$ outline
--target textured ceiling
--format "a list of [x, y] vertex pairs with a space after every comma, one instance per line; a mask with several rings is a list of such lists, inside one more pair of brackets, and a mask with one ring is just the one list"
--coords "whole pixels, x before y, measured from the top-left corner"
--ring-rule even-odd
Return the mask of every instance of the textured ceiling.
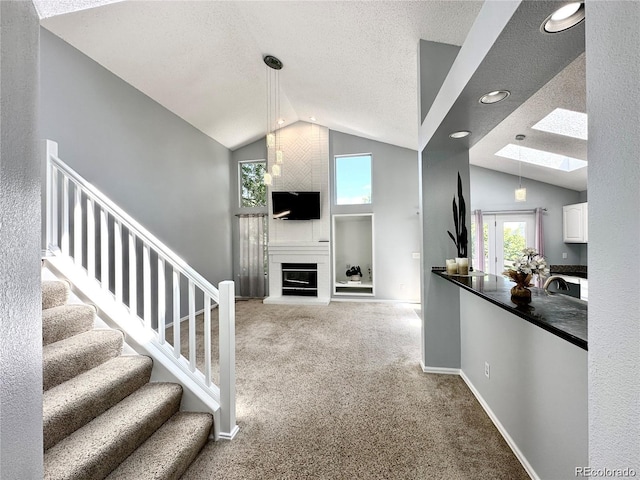
[[[476, 1], [364, 1], [292, 1], [278, 2], [244, 1], [126, 1], [42, 19], [42, 25], [120, 77], [228, 148], [235, 149], [264, 136], [266, 129], [266, 73], [262, 58], [266, 54], [277, 55], [285, 65], [280, 74], [281, 96], [281, 115], [288, 124], [314, 116], [319, 123], [332, 129], [417, 150], [417, 47], [419, 39], [461, 45], [483, 3]], [[85, 4], [91, 0], [67, 1], [71, 4]]]
[[[476, 143], [470, 151], [470, 163], [482, 167], [518, 175], [519, 162], [496, 156], [495, 153], [509, 143], [515, 144], [587, 160], [587, 141], [532, 129], [532, 126], [556, 108], [561, 108], [578, 112], [586, 112], [586, 95], [585, 54], [583, 53], [511, 114], [488, 134]], [[565, 187], [573, 190], [582, 191], [587, 189], [587, 167], [571, 172], [566, 172], [525, 163], [522, 163], [522, 176], [528, 178]], [[516, 134], [523, 134], [527, 137], [520, 142], [515, 140]]]
[[32, 0], [37, 10], [40, 19], [43, 19], [55, 16], [83, 10], [121, 1], [123, 0]]
[[[479, 1], [196, 1], [34, 0], [44, 26], [147, 95], [228, 148], [236, 149], [261, 137], [266, 133], [266, 68], [261, 59], [266, 53], [278, 56], [285, 65], [280, 74], [282, 115], [288, 124], [314, 116], [319, 123], [331, 129], [413, 149], [418, 149], [417, 60], [419, 39], [461, 46], [483, 3]], [[517, 94], [536, 84], [522, 66], [527, 62], [541, 71], [548, 66], [542, 51], [528, 57], [520, 52], [532, 49], [514, 24], [491, 59], [487, 59], [467, 91], [473, 101], [461, 97], [441, 126], [446, 139], [449, 127], [464, 128], [463, 122], [474, 120], [469, 139], [471, 164], [517, 175], [519, 163], [493, 155], [521, 132], [528, 137], [521, 145], [586, 159], [586, 141], [537, 131], [529, 128], [556, 107], [585, 112], [584, 54], [530, 98]], [[586, 168], [569, 173], [523, 163], [521, 176], [577, 190], [587, 189]], [[503, 85], [507, 75], [513, 80], [508, 86], [514, 92], [509, 99], [477, 114], [477, 95]], [[537, 1], [523, 3], [524, 23], [536, 24], [551, 2]], [[500, 116], [499, 110], [506, 107], [511, 113]]]
[[[524, 134], [527, 138], [518, 144], [524, 147], [534, 148], [586, 160], [586, 141], [529, 128], [557, 107], [585, 113], [585, 79], [584, 62], [585, 40], [585, 21], [563, 32], [551, 35], [542, 33], [540, 27], [544, 21], [559, 5], [555, 0], [537, 0], [521, 2], [477, 69], [472, 74], [464, 88], [429, 141], [428, 147], [433, 150], [449, 149], [457, 145], [461, 148], [469, 148], [470, 162], [475, 165], [517, 175], [519, 162], [495, 156], [496, 152], [515, 140], [516, 134]], [[521, 176], [579, 191], [587, 189], [587, 173], [585, 168], [570, 173], [534, 165], [523, 163]], [[512, 93], [507, 99], [492, 105], [482, 105], [478, 100], [485, 93], [499, 89], [507, 89]], [[450, 133], [459, 130], [470, 130], [472, 135], [459, 140], [449, 138]]]

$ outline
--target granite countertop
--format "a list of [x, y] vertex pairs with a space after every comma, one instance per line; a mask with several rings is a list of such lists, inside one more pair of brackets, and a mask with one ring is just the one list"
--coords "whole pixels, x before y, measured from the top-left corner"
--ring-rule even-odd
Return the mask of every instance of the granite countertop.
[[479, 272], [471, 272], [469, 276], [449, 275], [442, 271], [434, 270], [433, 273], [449, 281], [534, 324], [560, 337], [581, 348], [587, 350], [587, 302], [576, 298], [561, 294], [546, 294], [542, 288], [530, 287], [532, 294], [532, 301], [530, 305], [523, 307], [519, 307], [512, 303], [510, 291], [514, 283], [503, 277]]
[[551, 275], [556, 274], [577, 277], [587, 279], [587, 265], [549, 265]]

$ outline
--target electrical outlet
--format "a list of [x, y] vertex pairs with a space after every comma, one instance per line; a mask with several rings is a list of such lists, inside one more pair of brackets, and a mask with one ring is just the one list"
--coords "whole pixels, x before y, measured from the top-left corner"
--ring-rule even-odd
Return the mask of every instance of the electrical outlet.
[[490, 364], [487, 362], [485, 362], [485, 376], [488, 378], [490, 378]]
[[565, 259], [569, 258], [568, 257], [568, 254], [565, 252], [562, 253], [562, 258]]
[[420, 253], [418, 252], [412, 252], [412, 258], [415, 259], [420, 259]]

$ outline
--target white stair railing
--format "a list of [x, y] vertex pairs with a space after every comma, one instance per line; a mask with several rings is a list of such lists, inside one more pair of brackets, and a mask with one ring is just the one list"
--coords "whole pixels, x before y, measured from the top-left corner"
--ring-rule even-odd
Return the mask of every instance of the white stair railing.
[[[80, 271], [86, 274], [87, 280], [98, 284], [102, 290], [125, 308], [129, 317], [128, 324], [133, 329], [143, 328], [150, 342], [188, 378], [201, 387], [220, 408], [220, 438], [233, 438], [238, 430], [235, 417], [235, 313], [234, 282], [222, 281], [218, 289], [212, 285], [176, 254], [108, 198], [59, 159], [57, 142], [46, 140], [46, 248], [55, 255], [69, 257]], [[211, 311], [214, 304], [218, 305], [219, 329], [219, 378], [216, 386], [212, 367], [212, 346]], [[201, 312], [204, 318], [202, 340], [204, 346], [202, 370], [197, 364], [197, 317]], [[188, 321], [188, 344], [185, 353], [181, 349], [180, 327], [181, 321]], [[173, 327], [173, 339], [165, 338], [165, 331], [171, 320]]]

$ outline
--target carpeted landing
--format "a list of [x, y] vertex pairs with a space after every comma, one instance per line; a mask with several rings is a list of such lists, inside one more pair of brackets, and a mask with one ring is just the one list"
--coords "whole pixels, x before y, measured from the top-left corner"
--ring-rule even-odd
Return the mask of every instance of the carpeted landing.
[[[420, 320], [410, 306], [376, 303], [331, 303], [328, 307], [264, 305], [258, 300], [236, 302], [237, 370], [237, 414], [240, 431], [235, 440], [208, 443], [182, 478], [190, 480], [213, 479], [479, 479], [525, 479], [529, 477], [463, 381], [457, 376], [424, 374], [419, 366]], [[187, 341], [186, 327], [183, 323], [182, 340]]]

